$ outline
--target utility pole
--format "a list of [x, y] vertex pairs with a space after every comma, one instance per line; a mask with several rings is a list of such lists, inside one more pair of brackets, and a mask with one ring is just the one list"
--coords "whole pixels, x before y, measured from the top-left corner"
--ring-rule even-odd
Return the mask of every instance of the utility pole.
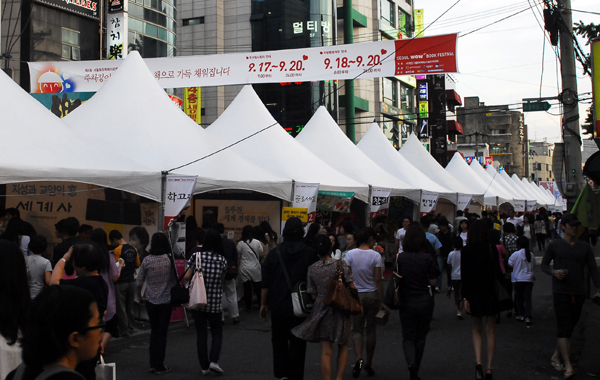
[[565, 193], [568, 203], [568, 210], [572, 208], [583, 187], [582, 163], [581, 147], [582, 143], [580, 132], [576, 70], [574, 54], [574, 47], [572, 25], [571, 4], [571, 0], [558, 0], [558, 8], [561, 18], [559, 37], [561, 65], [562, 87], [561, 100], [564, 112], [562, 123], [562, 128], [564, 144], [565, 174]]

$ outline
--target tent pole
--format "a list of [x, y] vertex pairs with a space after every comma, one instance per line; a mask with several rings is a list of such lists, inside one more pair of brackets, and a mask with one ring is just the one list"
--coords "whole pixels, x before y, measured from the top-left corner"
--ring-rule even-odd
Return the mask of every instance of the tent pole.
[[366, 213], [366, 226], [367, 226], [371, 227], [370, 210], [372, 202], [372, 185], [369, 185], [368, 198], [367, 208]]
[[166, 191], [166, 181], [168, 172], [166, 171], [162, 171], [161, 174], [161, 196], [158, 215], [158, 231], [160, 232], [164, 231], [164, 219], [165, 213]]
[[295, 181], [296, 180], [292, 179], [292, 186], [291, 197], [292, 207], [293, 207], [295, 195]]

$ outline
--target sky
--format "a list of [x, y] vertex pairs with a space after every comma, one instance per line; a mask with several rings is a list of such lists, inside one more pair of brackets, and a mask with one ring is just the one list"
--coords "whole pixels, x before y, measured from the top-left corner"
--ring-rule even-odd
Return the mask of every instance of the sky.
[[[457, 51], [459, 73], [450, 75], [456, 80], [456, 91], [462, 98], [476, 96], [487, 105], [500, 105], [509, 104], [511, 109], [519, 110], [523, 98], [556, 97], [560, 91], [560, 67], [553, 47], [543, 33], [543, 7], [543, 0], [510, 0], [506, 2], [485, 0], [461, 0], [437, 21], [436, 20], [458, 0], [414, 0], [414, 9], [424, 9], [426, 36], [459, 32]], [[561, 141], [559, 101], [549, 101], [554, 106], [547, 112], [524, 112], [529, 131], [529, 140], [555, 142]], [[600, 15], [576, 11], [600, 12], [600, 0], [571, 0], [573, 22], [600, 23]], [[592, 85], [590, 77], [583, 74], [582, 66], [577, 62], [577, 82], [580, 99], [591, 98]], [[590, 100], [580, 106], [580, 124], [584, 122]], [[523, 10], [523, 12], [462, 37], [461, 35], [502, 19]], [[589, 54], [589, 46], [584, 38], [579, 38], [579, 43], [585, 53]]]

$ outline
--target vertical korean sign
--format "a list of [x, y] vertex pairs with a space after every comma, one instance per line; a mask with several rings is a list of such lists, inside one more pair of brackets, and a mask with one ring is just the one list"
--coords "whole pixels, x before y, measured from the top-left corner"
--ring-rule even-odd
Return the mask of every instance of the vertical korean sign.
[[595, 127], [596, 133], [596, 137], [600, 137], [600, 38], [596, 38], [591, 41], [591, 50], [592, 72], [593, 93], [594, 115]]
[[305, 183], [295, 182], [293, 208], [307, 208], [307, 223], [313, 223], [315, 220], [319, 183]]
[[422, 9], [415, 9], [414, 12], [414, 20], [415, 32], [414, 36], [417, 37], [423, 37], [424, 35], [424, 10]]
[[187, 115], [198, 124], [201, 124], [201, 87], [185, 87], [184, 102], [184, 110]]
[[374, 187], [371, 189], [370, 210], [370, 218], [371, 220], [379, 216], [387, 216], [389, 211], [389, 204], [391, 189], [387, 188], [380, 188]]
[[457, 210], [461, 210], [462, 211], [469, 207], [472, 198], [472, 194], [458, 194], [458, 201]]
[[434, 192], [422, 191], [420, 208], [420, 212], [423, 213], [428, 213], [436, 209], [437, 202], [439, 194]]
[[193, 192], [197, 180], [197, 176], [181, 176], [167, 175], [166, 181], [164, 223], [164, 229], [167, 229], [180, 214], [190, 206]]
[[108, 60], [119, 60], [123, 59], [127, 56], [128, 44], [128, 25], [127, 0], [118, 0], [119, 4], [114, 4], [117, 2], [113, 0], [109, 5], [109, 10], [112, 9], [117, 10], [113, 13], [109, 13], [107, 19], [107, 50], [106, 55]]

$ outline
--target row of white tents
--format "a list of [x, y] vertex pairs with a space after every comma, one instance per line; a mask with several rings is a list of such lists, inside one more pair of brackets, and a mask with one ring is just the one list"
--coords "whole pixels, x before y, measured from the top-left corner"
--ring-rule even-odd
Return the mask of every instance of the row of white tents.
[[294, 182], [319, 183], [319, 189], [354, 192], [357, 199], [367, 202], [371, 187], [392, 188], [392, 196], [403, 196], [419, 204], [423, 191], [438, 193], [439, 197], [457, 205], [460, 194], [472, 196], [472, 201], [487, 206], [496, 206], [508, 202], [518, 207], [521, 203], [541, 207], [560, 206], [559, 202], [547, 191], [524, 179], [496, 172], [492, 166], [485, 170], [476, 162], [469, 166], [458, 153], [445, 169], [438, 164], [415, 136], [411, 136], [398, 153], [375, 123], [356, 146], [350, 141], [323, 107], [318, 110], [297, 137], [293, 138], [278, 125], [250, 86], [245, 86], [223, 114], [206, 129], [201, 128], [175, 106], [157, 82], [137, 52], [132, 52], [114, 74], [92, 98], [62, 119], [58, 119], [4, 74], [0, 73], [0, 118], [5, 140], [0, 168], [0, 183], [61, 180], [87, 183], [134, 193], [157, 201], [161, 200], [161, 178], [164, 173], [199, 176], [194, 193], [225, 189], [243, 189], [268, 194], [284, 200], [291, 200]]

